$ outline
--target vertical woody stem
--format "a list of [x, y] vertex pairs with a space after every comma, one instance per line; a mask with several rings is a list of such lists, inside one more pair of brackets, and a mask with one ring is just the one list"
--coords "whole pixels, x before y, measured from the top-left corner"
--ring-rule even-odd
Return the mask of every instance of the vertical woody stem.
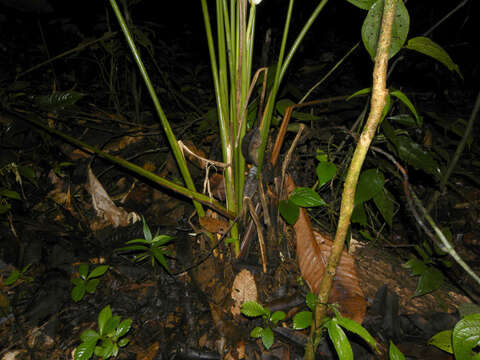
[[378, 41], [373, 74], [372, 96], [371, 100], [370, 113], [356, 148], [348, 171], [343, 190], [339, 220], [335, 238], [328, 261], [326, 269], [321, 282], [318, 295], [319, 303], [315, 310], [314, 328], [312, 328], [312, 336], [306, 347], [305, 359], [314, 359], [315, 350], [320, 338], [321, 329], [320, 324], [326, 313], [326, 308], [332, 284], [344, 245], [348, 230], [350, 225], [350, 221], [354, 206], [355, 193], [359, 175], [367, 153], [380, 121], [388, 93], [386, 86], [386, 78], [391, 36], [391, 31], [394, 18], [395, 5], [397, 0], [385, 0], [381, 27]]

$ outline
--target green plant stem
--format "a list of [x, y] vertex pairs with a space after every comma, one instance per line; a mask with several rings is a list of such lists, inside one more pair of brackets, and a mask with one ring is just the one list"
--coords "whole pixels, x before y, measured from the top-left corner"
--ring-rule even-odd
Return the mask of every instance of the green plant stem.
[[321, 329], [319, 325], [326, 314], [328, 300], [332, 284], [344, 245], [350, 224], [350, 221], [354, 206], [355, 193], [361, 168], [380, 121], [388, 93], [386, 86], [386, 77], [391, 36], [391, 30], [393, 22], [396, 0], [385, 0], [381, 28], [378, 42], [373, 75], [372, 96], [370, 113], [354, 153], [345, 181], [341, 204], [340, 215], [335, 238], [331, 250], [326, 268], [320, 284], [318, 295], [318, 304], [315, 309], [315, 323], [317, 327], [314, 331], [314, 335], [307, 344], [305, 354], [305, 359], [310, 360], [314, 359], [317, 344], [321, 334]]
[[[158, 99], [155, 90], [139, 54], [130, 32], [115, 0], [110, 0], [111, 6], [116, 16], [137, 65], [151, 97], [159, 117], [167, 138], [184, 180], [187, 188], [191, 191], [195, 193], [195, 187], [186, 163], [171, 127]], [[205, 214], [203, 207], [199, 202], [194, 201], [195, 208], [199, 216], [204, 216]]]
[[100, 157], [118, 165], [135, 173], [160, 185], [176, 192], [189, 198], [200, 202], [214, 209], [225, 216], [231, 219], [235, 218], [234, 214], [225, 209], [219, 202], [205, 195], [196, 192], [169, 181], [151, 172], [146, 170], [141, 167], [123, 159], [109, 154], [95, 147], [78, 140], [58, 130], [49, 127], [38, 120], [29, 117], [21, 116], [9, 112], [9, 116], [11, 116], [19, 119], [18, 121], [24, 120], [33, 124], [41, 128], [50, 133], [54, 134], [72, 144], [89, 152], [94, 153]]
[[275, 100], [279, 86], [292, 59], [303, 39], [314, 22], [329, 0], [321, 0], [303, 27], [286, 56], [283, 62], [283, 58], [290, 20], [293, 7], [293, 0], [290, 0], [287, 15], [280, 53], [277, 64], [277, 70], [274, 83], [273, 88], [268, 97], [268, 98], [261, 130], [262, 143], [258, 151], [259, 165], [259, 173], [261, 172], [267, 141], [268, 133], [270, 126]]
[[[233, 30], [229, 25], [224, 23], [224, 17], [227, 10], [224, 7], [225, 3], [217, 0], [217, 23], [218, 39], [220, 70], [217, 66], [217, 62], [208, 8], [206, 0], [201, 0], [201, 2], [209, 53], [215, 93], [215, 98], [217, 106], [220, 135], [222, 146], [222, 150], [223, 160], [227, 165], [224, 173], [227, 209], [235, 211], [233, 179], [233, 154], [232, 143], [230, 136], [228, 96], [227, 86], [225, 82], [227, 77], [226, 58], [226, 53], [224, 47], [225, 42], [223, 35], [219, 35], [224, 31], [222, 25]], [[230, 41], [232, 43], [232, 35], [228, 34]], [[234, 66], [233, 62], [229, 62], [230, 66]], [[229, 17], [233, 21], [234, 17]]]

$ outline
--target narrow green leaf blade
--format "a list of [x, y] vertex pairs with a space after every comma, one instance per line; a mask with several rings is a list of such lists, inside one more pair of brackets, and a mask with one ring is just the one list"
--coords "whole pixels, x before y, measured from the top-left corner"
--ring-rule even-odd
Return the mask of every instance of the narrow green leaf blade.
[[354, 333], [359, 336], [366, 342], [374, 349], [377, 349], [377, 345], [375, 340], [365, 328], [360, 324], [348, 318], [342, 317], [337, 317], [336, 319], [339, 325], [345, 329], [349, 331]]
[[351, 346], [345, 333], [339, 325], [335, 318], [334, 318], [328, 322], [327, 327], [328, 333], [331, 340], [335, 348], [338, 355], [339, 359], [344, 360], [353, 360], [353, 352]]
[[451, 71], [455, 71], [463, 80], [463, 77], [460, 71], [459, 66], [455, 63], [453, 61], [446, 51], [439, 45], [433, 41], [429, 38], [425, 37], [416, 37], [411, 39], [410, 39], [405, 47], [408, 49], [413, 50], [433, 58], [440, 62], [447, 67]]
[[389, 354], [389, 360], [405, 360], [405, 356], [403, 354], [395, 345], [392, 341], [390, 341]]

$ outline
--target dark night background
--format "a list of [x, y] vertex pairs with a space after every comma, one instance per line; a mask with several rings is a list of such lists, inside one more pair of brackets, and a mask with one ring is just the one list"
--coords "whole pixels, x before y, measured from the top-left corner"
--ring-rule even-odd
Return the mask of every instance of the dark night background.
[[[51, 57], [76, 46], [85, 38], [100, 37], [106, 29], [106, 13], [113, 30], [119, 30], [111, 11], [108, 1], [29, 1], [1, 0], [0, 4], [1, 54], [2, 80], [11, 79], [15, 74], [14, 66], [20, 66], [23, 70], [45, 60], [47, 56], [41, 51], [42, 42], [39, 29], [41, 25]], [[138, 25], [150, 24], [154, 30], [156, 39], [178, 47], [194, 54], [196, 63], [200, 62], [208, 65], [208, 60], [200, 1], [146, 1], [130, 6], [133, 22]], [[355, 7], [346, 1], [330, 1], [308, 34], [300, 50], [295, 56], [294, 65], [301, 65], [305, 57], [314, 61], [325, 52], [334, 52], [337, 59], [360, 38], [360, 28], [366, 12]], [[478, 71], [478, 61], [474, 55], [478, 48], [478, 12], [476, 1], [470, 1], [463, 8], [438, 27], [430, 37], [446, 49], [465, 75], [465, 86], [475, 88]], [[458, 2], [428, 0], [430, 1], [411, 1], [407, 3], [411, 19], [409, 38], [421, 35], [452, 9]], [[288, 0], [265, 0], [258, 6], [256, 46], [260, 48], [266, 28], [273, 28], [273, 46], [278, 45]], [[404, 81], [409, 79], [424, 88], [448, 86], [437, 82], [434, 74], [425, 75], [425, 69], [414, 66], [420, 55], [412, 54], [398, 71], [398, 77]], [[296, 1], [290, 35], [295, 36], [317, 2], [310, 0]], [[353, 70], [366, 75], [365, 81], [369, 81], [370, 61], [363, 50], [359, 50], [352, 58], [356, 65]], [[426, 60], [427, 67], [433, 64], [433, 60]]]

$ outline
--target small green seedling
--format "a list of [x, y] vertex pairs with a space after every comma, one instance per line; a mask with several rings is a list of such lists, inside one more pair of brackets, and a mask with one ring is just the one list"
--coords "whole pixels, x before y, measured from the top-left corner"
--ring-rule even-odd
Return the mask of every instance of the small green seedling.
[[[342, 317], [336, 308], [332, 307], [335, 314], [333, 318], [328, 318], [323, 322], [322, 327], [327, 329], [328, 335], [334, 346], [340, 360], [349, 359], [353, 359], [353, 352], [349, 341], [343, 329], [345, 329], [359, 336], [365, 341], [374, 349], [378, 351], [377, 345], [374, 339], [365, 328], [353, 320]], [[316, 295], [310, 292], [306, 295], [306, 303], [310, 311], [303, 311], [296, 314], [293, 319], [293, 328], [296, 330], [301, 330], [313, 325], [313, 314], [318, 303], [318, 299]]]
[[75, 349], [74, 360], [87, 360], [91, 358], [93, 354], [103, 359], [107, 359], [111, 357], [116, 357], [120, 348], [128, 345], [129, 339], [124, 337], [131, 327], [132, 319], [126, 319], [122, 321], [120, 316], [112, 316], [112, 312], [110, 306], [108, 305], [98, 314], [98, 332], [92, 329], [85, 330], [80, 336], [82, 343]]
[[31, 265], [32, 264], [28, 264], [20, 271], [16, 269], [15, 268], [5, 280], [4, 283], [7, 287], [8, 286], [15, 284], [18, 280], [22, 280], [26, 282], [30, 282], [33, 281], [33, 277], [27, 276], [25, 274], [29, 269]]
[[150, 258], [151, 260], [152, 266], [154, 266], [156, 261], [162, 265], [166, 271], [170, 273], [170, 271], [166, 262], [165, 255], [171, 256], [165, 245], [172, 241], [174, 238], [167, 235], [158, 235], [158, 233], [153, 237], [144, 217], [142, 215], [144, 239], [134, 239], [126, 242], [128, 246], [117, 249], [118, 252], [139, 252], [135, 257], [135, 262], [139, 262]]
[[241, 309], [241, 313], [248, 317], [257, 317], [261, 316], [264, 320], [265, 326], [263, 327], [256, 327], [250, 332], [250, 336], [256, 338], [261, 338], [262, 342], [266, 349], [269, 349], [273, 344], [274, 340], [274, 336], [273, 332], [271, 328], [272, 325], [276, 326], [278, 322], [284, 319], [287, 315], [282, 311], [275, 311], [272, 315], [270, 309], [264, 307], [258, 303], [254, 301], [248, 301], [243, 303]]
[[89, 273], [89, 264], [80, 264], [78, 271], [80, 277], [76, 277], [72, 279], [72, 283], [75, 285], [72, 291], [71, 295], [72, 299], [76, 302], [80, 301], [84, 296], [86, 292], [92, 294], [96, 292], [96, 289], [100, 281], [99, 277], [105, 274], [109, 267], [108, 265], [101, 265], [95, 268]]

